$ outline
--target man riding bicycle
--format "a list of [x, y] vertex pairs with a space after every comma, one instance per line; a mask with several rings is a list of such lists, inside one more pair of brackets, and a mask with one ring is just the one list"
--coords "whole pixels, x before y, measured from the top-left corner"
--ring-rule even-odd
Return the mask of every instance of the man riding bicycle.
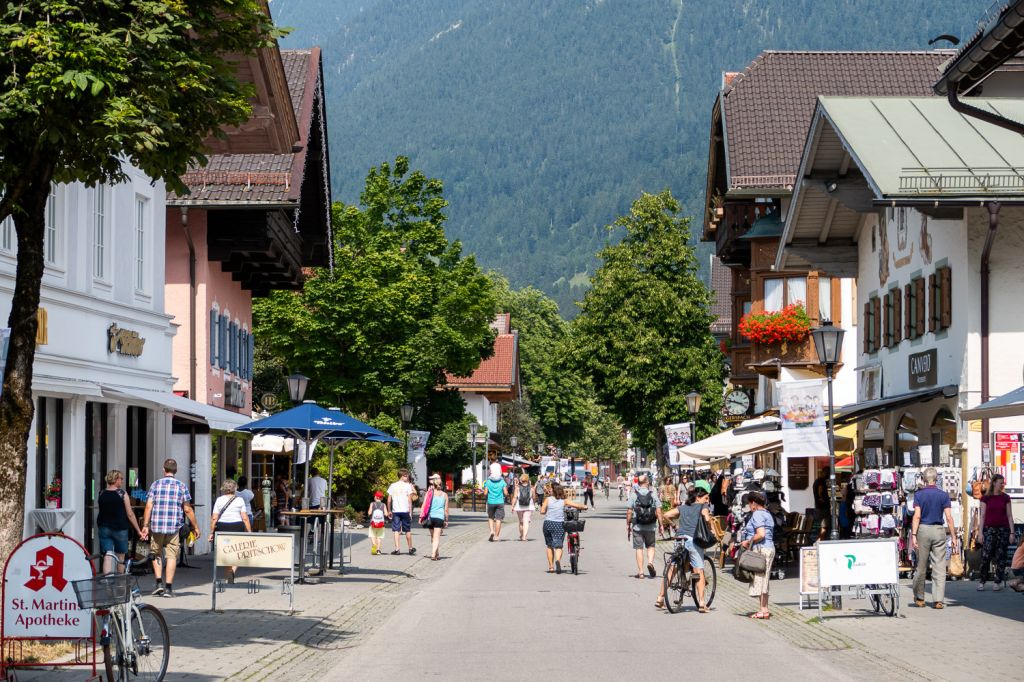
[[[705, 601], [704, 549], [694, 543], [693, 539], [699, 519], [703, 516], [708, 525], [712, 523], [709, 505], [710, 484], [703, 480], [696, 483], [685, 504], [660, 514], [664, 520], [679, 518], [679, 523], [676, 540], [676, 552], [684, 552], [684, 559], [688, 562], [691, 574], [697, 576], [697, 600], [699, 604], [698, 612], [706, 613], [710, 611]], [[666, 584], [671, 582], [677, 564], [671, 563], [668, 568], [669, 573], [664, 580], [655, 606], [660, 609], [665, 603]]]

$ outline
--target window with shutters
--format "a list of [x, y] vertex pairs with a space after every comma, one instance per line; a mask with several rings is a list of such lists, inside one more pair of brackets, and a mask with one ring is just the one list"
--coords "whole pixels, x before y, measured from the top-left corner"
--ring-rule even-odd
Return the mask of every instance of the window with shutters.
[[890, 291], [883, 296], [883, 330], [882, 347], [888, 347], [892, 346], [894, 337], [893, 330], [895, 322], [893, 312], [893, 298]]
[[876, 353], [883, 344], [883, 310], [882, 299], [876, 296], [872, 296], [864, 305], [864, 353]]
[[918, 277], [912, 281], [914, 289], [914, 318], [916, 330], [915, 338], [923, 336], [926, 330], [926, 283], [924, 277]]
[[227, 369], [228, 363], [227, 352], [228, 342], [228, 327], [229, 315], [226, 313], [220, 316], [218, 327], [218, 365], [221, 370]]
[[209, 337], [209, 353], [210, 365], [215, 368], [218, 366], [219, 356], [218, 349], [220, 317], [219, 313], [216, 309], [210, 310]]
[[947, 329], [951, 324], [952, 309], [951, 269], [949, 266], [937, 268], [935, 277], [937, 290], [935, 295], [937, 302], [937, 316], [936, 325], [939, 330]]

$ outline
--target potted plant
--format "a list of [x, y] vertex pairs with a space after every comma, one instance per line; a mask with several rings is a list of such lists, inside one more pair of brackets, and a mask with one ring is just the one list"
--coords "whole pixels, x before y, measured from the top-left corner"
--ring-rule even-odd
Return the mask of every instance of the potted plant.
[[60, 508], [62, 483], [60, 478], [54, 478], [44, 491], [45, 507], [48, 509], [53, 509]]
[[798, 342], [806, 339], [811, 327], [810, 320], [802, 303], [794, 303], [778, 311], [769, 311], [756, 313], [752, 312], [743, 316], [738, 325], [740, 333], [746, 338], [754, 342], [764, 344], [782, 343], [784, 353], [787, 342]]

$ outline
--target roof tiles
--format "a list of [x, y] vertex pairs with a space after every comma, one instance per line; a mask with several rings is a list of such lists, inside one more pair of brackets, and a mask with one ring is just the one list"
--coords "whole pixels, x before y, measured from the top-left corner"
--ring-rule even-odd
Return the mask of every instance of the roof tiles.
[[792, 185], [797, 170], [818, 95], [909, 96], [929, 96], [942, 64], [951, 55], [948, 50], [921, 52], [802, 52], [764, 51], [741, 73], [730, 79], [721, 96], [725, 120], [730, 187], [768, 187]]
[[477, 388], [494, 388], [500, 390], [511, 390], [516, 384], [515, 370], [516, 334], [499, 334], [495, 339], [493, 355], [480, 363], [479, 367], [468, 377], [458, 377], [446, 372], [446, 382], [449, 387], [470, 389]]

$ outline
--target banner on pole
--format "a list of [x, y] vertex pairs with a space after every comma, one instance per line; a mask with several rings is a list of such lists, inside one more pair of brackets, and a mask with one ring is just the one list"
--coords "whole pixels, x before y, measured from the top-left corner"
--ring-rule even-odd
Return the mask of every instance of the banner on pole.
[[822, 396], [825, 380], [804, 380], [778, 383], [784, 457], [802, 457], [827, 455], [829, 451], [825, 414]]
[[413, 431], [411, 430], [407, 432], [408, 443], [407, 450], [407, 462], [414, 475], [414, 480], [421, 486], [425, 486], [427, 481], [426, 447], [429, 438], [430, 432], [426, 431]]
[[668, 462], [670, 466], [678, 466], [682, 464], [682, 454], [681, 449], [691, 445], [691, 434], [692, 422], [665, 425], [665, 431], [668, 450]]

